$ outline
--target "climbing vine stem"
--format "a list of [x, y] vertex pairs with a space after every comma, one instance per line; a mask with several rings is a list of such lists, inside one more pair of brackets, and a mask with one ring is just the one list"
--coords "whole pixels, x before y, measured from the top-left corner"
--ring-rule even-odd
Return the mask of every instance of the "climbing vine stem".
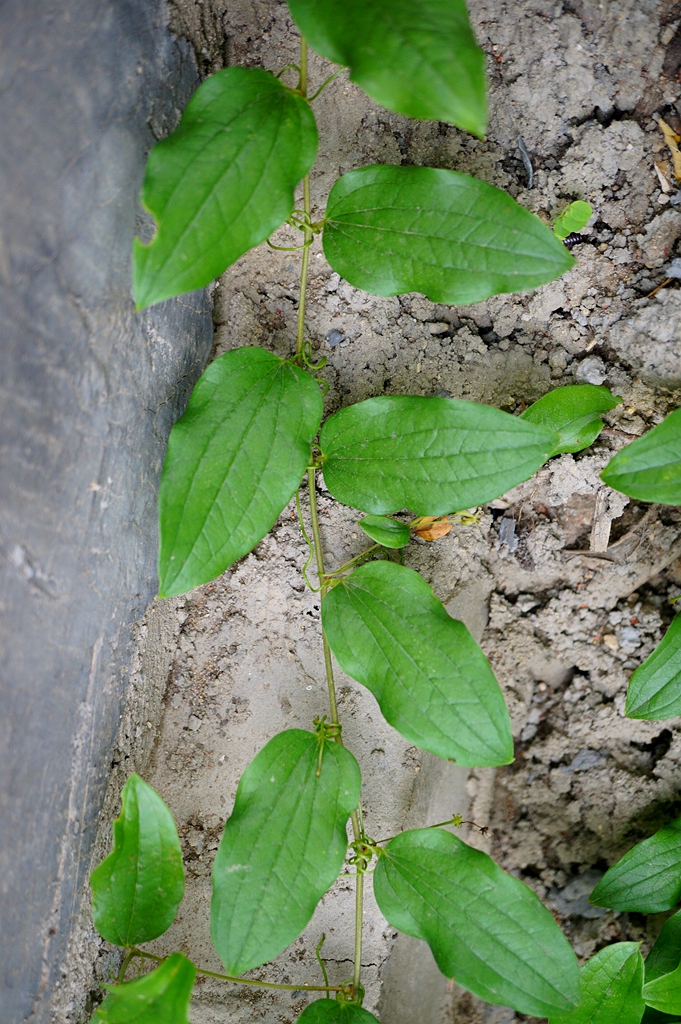
[[[310, 254], [310, 246], [313, 238], [313, 234], [310, 228], [311, 220], [310, 179], [309, 172], [303, 177], [304, 242], [304, 248], [302, 254], [302, 258], [296, 346], [296, 360], [300, 362], [303, 356], [307, 282]], [[301, 36], [300, 51], [300, 61], [299, 90], [301, 97], [307, 98], [307, 74], [308, 48], [306, 40]]]
[[[310, 256], [310, 243], [313, 237], [311, 222], [310, 176], [308, 172], [303, 179], [304, 248], [302, 254], [296, 348], [296, 361], [303, 362], [307, 282]], [[320, 586], [320, 594], [322, 602], [327, 590], [323, 551], [321, 541], [316, 495], [316, 470], [311, 466], [307, 471], [313, 543]], [[355, 999], [361, 994], [361, 970], [364, 878], [361, 872], [357, 876], [356, 893], [353, 988]], [[339, 725], [337, 702], [330, 648], [322, 627], [323, 650], [332, 725]], [[300, 54], [299, 85], [298, 92], [307, 99], [308, 45], [301, 35]], [[355, 843], [360, 840], [362, 833], [361, 812], [358, 807], [352, 814], [351, 819]], [[343, 744], [339, 729], [334, 741]]]
[[[316, 470], [309, 466], [307, 473], [312, 533], [318, 575], [321, 584], [320, 593], [322, 602], [328, 589], [321, 538], [316, 493]], [[357, 874], [356, 893], [353, 988], [356, 996], [361, 992], [361, 971], [364, 879], [363, 872]], [[332, 724], [339, 724], [336, 693], [330, 647], [322, 627], [322, 640]], [[362, 839], [361, 811], [359, 807], [352, 813], [351, 820], [355, 843]], [[335, 739], [337, 743], [342, 743], [340, 730]]]

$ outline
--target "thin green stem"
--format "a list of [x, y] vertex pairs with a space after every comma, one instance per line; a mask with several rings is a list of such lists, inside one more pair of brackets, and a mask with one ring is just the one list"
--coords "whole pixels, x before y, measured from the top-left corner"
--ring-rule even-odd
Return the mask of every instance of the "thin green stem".
[[[309, 466], [307, 473], [312, 533], [322, 602], [328, 590], [326, 582], [323, 551], [320, 533], [316, 494], [316, 470]], [[307, 283], [310, 255], [310, 248], [307, 244], [302, 255], [296, 347], [296, 360], [300, 363], [304, 361], [305, 345], [304, 337]], [[353, 985], [355, 996], [360, 993], [364, 881], [358, 876], [356, 890], [354, 962]], [[325, 633], [322, 627], [322, 639], [331, 719], [332, 725], [339, 725], [337, 701], [330, 648]], [[311, 210], [310, 179], [309, 172], [303, 179], [304, 242], [308, 243], [313, 238]], [[308, 48], [306, 40], [301, 36], [299, 92], [303, 98], [307, 98]], [[360, 812], [356, 808], [350, 817], [356, 843], [361, 837]], [[335, 741], [342, 744], [342, 737], [339, 729]]]
[[331, 571], [326, 574], [326, 579], [330, 579], [346, 571], [352, 567], [358, 562], [369, 556], [372, 552], [381, 547], [377, 542], [338, 568]]
[[325, 965], [321, 957], [321, 949], [327, 936], [323, 933], [319, 942], [315, 950], [315, 954], [324, 978], [325, 985], [328, 989], [329, 985], [328, 976]]
[[[304, 247], [302, 257], [300, 284], [299, 305], [297, 327], [296, 352], [296, 358], [301, 359], [303, 355], [307, 281], [310, 257], [310, 246], [314, 236], [306, 223], [304, 230]], [[311, 217], [310, 183], [309, 171], [303, 179], [304, 199], [305, 212]]]
[[122, 984], [125, 978], [126, 973], [132, 959], [135, 954], [135, 950], [129, 950], [126, 955], [122, 963], [117, 980], [119, 984]]
[[[291, 984], [281, 984], [227, 975], [200, 968], [195, 966], [197, 974], [233, 983], [281, 990], [292, 991], [340, 992], [346, 990], [346, 986], [316, 986], [303, 983], [295, 985]], [[160, 963], [166, 958], [133, 947], [129, 952], [129, 957], [138, 956]]]
[[308, 546], [309, 556], [302, 569], [302, 575], [305, 583], [313, 593], [319, 592], [320, 588], [314, 588], [307, 577], [307, 570], [314, 557], [314, 547], [308, 536], [304, 523], [300, 501], [300, 493], [298, 489], [296, 492], [296, 507], [300, 528], [304, 539]]
[[[457, 828], [467, 825], [471, 826], [479, 830], [482, 835], [489, 835], [489, 826], [481, 826], [473, 821], [463, 820], [461, 815], [457, 814], [445, 821], [439, 822], [425, 827], [431, 829], [441, 828], [449, 825], [453, 825]], [[381, 839], [375, 841], [377, 845], [390, 842], [397, 837], [392, 836]]]
[[308, 53], [308, 45], [306, 39], [301, 36], [300, 47], [299, 85], [298, 90], [303, 97], [307, 97], [307, 75]]
[[[298, 361], [302, 360], [303, 353], [307, 282], [310, 257], [310, 244], [313, 238], [313, 234], [309, 227], [311, 220], [310, 177], [308, 171], [303, 180], [303, 206], [306, 222], [304, 230], [304, 247], [302, 258], [298, 318], [297, 324], [296, 357]], [[307, 82], [308, 48], [306, 39], [301, 36], [300, 51], [300, 68], [299, 93], [303, 98], [307, 98]]]
[[[316, 469], [309, 467], [307, 472], [312, 532], [316, 558], [317, 570], [321, 586], [321, 595], [322, 603], [328, 590], [325, 581], [326, 577], [318, 514], [316, 494]], [[364, 883], [363, 877], [358, 876], [356, 887], [354, 961], [353, 984], [355, 994], [360, 992]], [[332, 723], [339, 724], [337, 702], [331, 657], [331, 653], [325, 633], [322, 627], [322, 636], [327, 683]], [[354, 837], [356, 842], [361, 839], [362, 832], [360, 820], [361, 811], [359, 807], [352, 812], [351, 820]], [[342, 744], [340, 730], [335, 742]]]
[[[322, 602], [329, 588], [325, 583], [325, 574], [324, 561], [319, 524], [316, 495], [316, 471], [312, 468], [308, 468], [307, 472], [311, 522], [317, 569], [321, 585], [321, 594]], [[322, 628], [323, 647], [331, 717], [331, 722], [335, 725], [339, 724], [337, 701], [330, 650], [326, 636]], [[340, 737], [336, 740], [340, 742]]]
[[309, 102], [314, 101], [324, 90], [345, 68], [341, 67], [324, 81], [317, 91], [313, 95], [309, 97]]
[[363, 906], [364, 884], [364, 874], [359, 872], [356, 882], [355, 923], [354, 959], [353, 982], [353, 986], [355, 994], [360, 993], [363, 926]]
[[297, 64], [293, 63], [289, 63], [284, 66], [281, 70], [275, 77], [279, 80], [285, 72], [290, 69], [296, 70], [300, 77], [300, 68]]

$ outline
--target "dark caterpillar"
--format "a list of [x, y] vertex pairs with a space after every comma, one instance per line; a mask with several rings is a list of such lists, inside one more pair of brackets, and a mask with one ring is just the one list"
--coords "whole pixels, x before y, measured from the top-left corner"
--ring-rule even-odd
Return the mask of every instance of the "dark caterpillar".
[[563, 239], [563, 243], [568, 250], [570, 250], [577, 244], [587, 240], [579, 233], [573, 232]]

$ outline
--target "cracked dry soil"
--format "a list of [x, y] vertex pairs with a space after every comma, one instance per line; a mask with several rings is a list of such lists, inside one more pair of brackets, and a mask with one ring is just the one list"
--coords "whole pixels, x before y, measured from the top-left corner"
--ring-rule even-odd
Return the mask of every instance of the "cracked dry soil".
[[[574, 198], [589, 200], [596, 222], [573, 241], [577, 266], [560, 281], [523, 296], [503, 296], [463, 309], [434, 304], [417, 294], [385, 299], [362, 294], [334, 275], [314, 242], [306, 329], [315, 351], [328, 357], [326, 412], [380, 393], [450, 395], [518, 411], [553, 387], [578, 382], [604, 383], [623, 399], [590, 451], [555, 459], [531, 480], [482, 510], [479, 526], [457, 527], [436, 543], [412, 542], [405, 562], [422, 572], [452, 614], [465, 620], [483, 646], [503, 688], [513, 721], [517, 760], [507, 768], [464, 771], [435, 765], [385, 724], [371, 695], [339, 672], [340, 710], [346, 741], [363, 767], [366, 830], [379, 837], [416, 824], [417, 805], [433, 820], [436, 805], [491, 827], [491, 837], [467, 836], [535, 890], [558, 918], [582, 959], [615, 939], [641, 940], [647, 948], [661, 927], [663, 916], [619, 915], [588, 906], [586, 897], [606, 867], [681, 810], [680, 722], [631, 722], [622, 715], [628, 677], [659, 641], [674, 612], [668, 600], [681, 592], [681, 512], [629, 501], [600, 485], [598, 474], [613, 452], [657, 423], [677, 404], [681, 377], [681, 291], [677, 280], [647, 298], [667, 277], [665, 267], [681, 250], [681, 190], [663, 191], [655, 165], [674, 182], [656, 114], [681, 130], [681, 5], [667, 0], [470, 0], [473, 25], [489, 60], [490, 136], [482, 143], [445, 124], [412, 122], [377, 107], [342, 74], [314, 104], [320, 127], [320, 157], [312, 176], [313, 215], [321, 216], [334, 178], [352, 168], [376, 162], [424, 164], [469, 172], [509, 191], [522, 204], [549, 220]], [[307, 728], [326, 708], [317, 596], [304, 588], [300, 571], [307, 555], [291, 505], [254, 553], [177, 604], [179, 632], [149, 779], [169, 803], [180, 825], [189, 887], [177, 921], [157, 949], [181, 948], [210, 969], [220, 969], [209, 939], [210, 867], [242, 771], [272, 734], [288, 726]], [[171, 28], [191, 41], [204, 75], [231, 63], [277, 70], [296, 58], [298, 38], [285, 3], [276, 0], [175, 0]], [[295, 335], [299, 257], [259, 247], [228, 270], [215, 288], [215, 355], [245, 343], [289, 354]], [[364, 957], [368, 1007], [388, 1023], [506, 1024], [530, 1018], [483, 1004], [435, 976], [420, 943], [408, 948], [407, 965], [424, 981], [416, 1004], [389, 972], [394, 933], [377, 912], [369, 886]], [[326, 896], [307, 930], [265, 973], [273, 980], [319, 982], [313, 951], [322, 931], [332, 983], [351, 974], [352, 882], [341, 879]], [[310, 998], [304, 994], [236, 990], [202, 979], [196, 990], [191, 1021], [293, 1023]], [[330, 564], [339, 564], [365, 547], [354, 515], [320, 491], [324, 543]], [[315, 57], [310, 68], [313, 88], [329, 74], [329, 64]], [[531, 189], [518, 147], [521, 134], [535, 168]]]

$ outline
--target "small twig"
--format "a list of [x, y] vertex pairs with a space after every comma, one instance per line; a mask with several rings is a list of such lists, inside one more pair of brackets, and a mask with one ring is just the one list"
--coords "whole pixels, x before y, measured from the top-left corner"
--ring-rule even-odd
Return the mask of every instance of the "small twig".
[[664, 281], [645, 296], [647, 298], [653, 297], [655, 294], [665, 287], [675, 279], [673, 278], [668, 278]]
[[608, 494], [609, 488], [602, 486], [597, 489], [593, 522], [590, 537], [590, 553], [601, 553], [607, 551], [609, 543], [612, 522], [612, 518], [608, 515], [609, 506], [608, 501]]

